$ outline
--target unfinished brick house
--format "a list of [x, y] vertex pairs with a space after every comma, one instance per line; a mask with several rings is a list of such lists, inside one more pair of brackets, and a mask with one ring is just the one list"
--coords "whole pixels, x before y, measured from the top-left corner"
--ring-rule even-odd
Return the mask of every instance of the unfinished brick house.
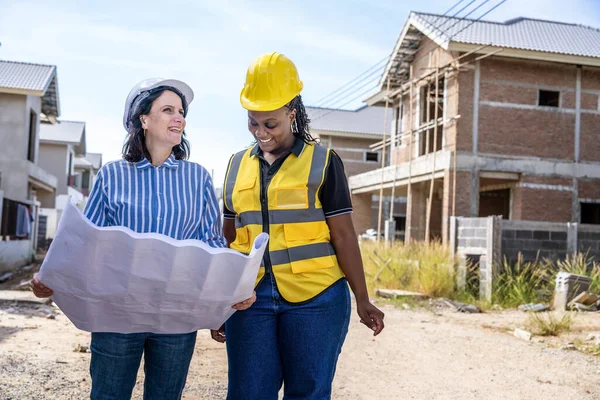
[[505, 219], [600, 224], [600, 30], [574, 24], [519, 18], [501, 23], [453, 18], [413, 12], [409, 15], [380, 83], [381, 91], [367, 100], [370, 106], [392, 106], [394, 114], [391, 138], [382, 143], [391, 154], [391, 166], [350, 177], [350, 185], [354, 200], [355, 216], [366, 211], [367, 197], [379, 192], [382, 176], [386, 195], [395, 187], [396, 196], [407, 196], [407, 239], [420, 240], [437, 236], [447, 242], [450, 216], [482, 217], [499, 214]]
[[[385, 109], [378, 107], [370, 107], [364, 106], [354, 110], [349, 110], [318, 107], [306, 107], [307, 114], [311, 120], [310, 126], [312, 135], [320, 140], [321, 145], [332, 148], [342, 159], [347, 177], [379, 169], [381, 165], [381, 150], [372, 150], [370, 146], [382, 140], [385, 120]], [[359, 221], [355, 220], [355, 225], [361, 229], [357, 233], [364, 233], [366, 229], [371, 228], [376, 229], [378, 222], [378, 211], [379, 199], [377, 195], [367, 196], [371, 202], [371, 212], [360, 216], [363, 220]], [[393, 213], [398, 226], [403, 228], [406, 217], [406, 198], [396, 197]], [[390, 198], [386, 197], [383, 201], [383, 218], [387, 219], [391, 211]], [[387, 123], [387, 132], [389, 135], [391, 124], [391, 111]]]

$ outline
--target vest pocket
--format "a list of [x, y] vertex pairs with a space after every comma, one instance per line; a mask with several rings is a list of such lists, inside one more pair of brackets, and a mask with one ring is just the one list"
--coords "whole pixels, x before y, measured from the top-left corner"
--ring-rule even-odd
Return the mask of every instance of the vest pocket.
[[230, 248], [243, 253], [249, 254], [250, 250], [250, 239], [249, 232], [247, 227], [236, 228], [236, 236], [235, 241], [231, 243]]
[[277, 209], [308, 209], [308, 187], [300, 187], [298, 188], [275, 188], [275, 205]]
[[231, 210], [239, 213], [246, 211], [251, 210], [256, 210], [256, 201], [254, 193], [254, 189], [256, 184], [257, 177], [237, 181], [233, 194], [232, 201], [236, 210]]
[[296, 274], [310, 272], [329, 268], [335, 265], [332, 255], [329, 249], [331, 244], [318, 239], [322, 235], [320, 224], [310, 223], [299, 223], [295, 224], [284, 224], [284, 234], [290, 261], [292, 272]]

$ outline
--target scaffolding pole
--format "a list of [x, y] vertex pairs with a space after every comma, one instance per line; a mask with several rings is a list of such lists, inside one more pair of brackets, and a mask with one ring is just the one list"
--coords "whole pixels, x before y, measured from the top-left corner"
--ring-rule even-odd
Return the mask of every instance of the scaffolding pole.
[[[382, 215], [383, 199], [383, 189], [385, 166], [385, 162], [386, 150], [385, 145], [382, 150], [381, 170], [381, 181], [379, 197], [378, 214], [377, 240], [379, 240], [381, 232]], [[386, 141], [387, 125], [389, 102], [389, 96], [390, 80], [391, 78], [388, 74], [386, 93], [386, 100], [384, 122], [383, 139], [384, 143]]]
[[[437, 136], [438, 126], [437, 122], [439, 113], [438, 101], [439, 91], [439, 69], [440, 68], [436, 69], [435, 94], [435, 100], [434, 119], [436, 123], [433, 129], [433, 155], [431, 177], [429, 198], [427, 204], [426, 227], [425, 239], [426, 243], [429, 243], [430, 237], [431, 214], [433, 198], [435, 178], [435, 172], [437, 149]], [[437, 65], [438, 58], [436, 58], [436, 63]]]
[[411, 182], [412, 174], [413, 148], [413, 142], [414, 138], [413, 129], [414, 128], [413, 121], [413, 78], [412, 80], [413, 72], [412, 63], [409, 68], [410, 89], [409, 90], [409, 125], [410, 129], [409, 148], [408, 179], [407, 186], [407, 205], [406, 216], [405, 241], [408, 244], [411, 240], [412, 230], [410, 225], [412, 224], [412, 186]]

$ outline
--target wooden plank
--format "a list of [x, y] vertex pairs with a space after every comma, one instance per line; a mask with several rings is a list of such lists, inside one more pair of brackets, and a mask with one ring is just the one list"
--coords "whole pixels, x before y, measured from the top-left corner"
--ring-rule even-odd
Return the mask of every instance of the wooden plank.
[[423, 300], [428, 299], [427, 295], [420, 293], [403, 290], [387, 289], [376, 289], [376, 295], [380, 297], [387, 298], [410, 298], [416, 300]]
[[35, 296], [32, 292], [28, 291], [4, 290], [0, 290], [0, 302], [11, 302], [34, 304], [44, 304], [48, 305], [52, 303], [52, 300], [49, 298], [39, 298]]

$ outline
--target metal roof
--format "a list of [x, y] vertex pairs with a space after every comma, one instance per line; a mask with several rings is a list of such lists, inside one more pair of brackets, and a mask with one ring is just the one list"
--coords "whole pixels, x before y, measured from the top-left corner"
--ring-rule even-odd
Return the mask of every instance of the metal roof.
[[[490, 46], [504, 50], [500, 55], [506, 54], [509, 50], [530, 52], [531, 58], [548, 59], [550, 54], [569, 59], [562, 61], [585, 65], [587, 59], [591, 65], [596, 65], [600, 60], [600, 29], [581, 25], [520, 17], [503, 22], [497, 22], [451, 17], [434, 14], [411, 12], [404, 26], [380, 80], [380, 88], [383, 90], [389, 75], [392, 88], [395, 88], [407, 80], [409, 67], [424, 38], [428, 38], [447, 50], [455, 49], [461, 46]], [[515, 57], [525, 57], [524, 53], [520, 53]], [[488, 53], [489, 49], [482, 52]]]
[[56, 66], [52, 65], [37, 64], [29, 63], [0, 60], [0, 92], [8, 93], [27, 94], [36, 95], [42, 97], [42, 112], [48, 116], [58, 116], [60, 112], [57, 81]]
[[422, 23], [432, 30], [433, 34], [439, 37], [442, 42], [450, 41], [464, 43], [484, 45], [488, 44], [493, 46], [580, 56], [600, 58], [600, 29], [581, 25], [527, 18], [521, 17], [502, 22], [481, 21], [441, 16], [440, 15], [412, 12], [409, 18]]
[[93, 168], [99, 170], [102, 166], [102, 154], [100, 153], [86, 153], [85, 158], [88, 162], [90, 162]]
[[74, 145], [77, 154], [85, 154], [86, 141], [85, 134], [85, 122], [75, 121], [63, 121], [61, 120], [54, 124], [50, 123], [40, 123], [40, 143], [66, 144], [70, 144]]
[[[365, 106], [355, 110], [333, 109], [307, 106], [306, 111], [311, 121], [310, 126], [311, 130], [342, 132], [346, 133], [369, 134], [377, 138], [383, 135], [385, 113], [385, 109], [380, 107], [371, 107]], [[393, 109], [388, 109], [388, 135], [390, 130]]]

